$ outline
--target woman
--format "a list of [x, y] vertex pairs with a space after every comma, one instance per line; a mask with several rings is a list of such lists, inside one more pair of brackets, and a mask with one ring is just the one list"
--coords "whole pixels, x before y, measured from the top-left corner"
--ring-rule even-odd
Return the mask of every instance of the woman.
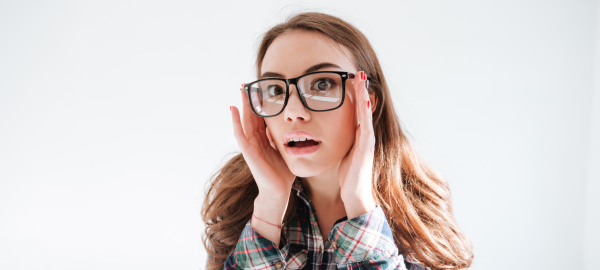
[[203, 219], [206, 225], [204, 244], [208, 254], [206, 269], [461, 269], [469, 267], [473, 258], [472, 247], [457, 225], [452, 214], [450, 191], [446, 182], [420, 161], [401, 129], [384, 76], [374, 51], [365, 36], [353, 26], [334, 16], [318, 13], [302, 13], [268, 30], [261, 41], [256, 61], [257, 81], [242, 85], [243, 119], [236, 107], [230, 107], [235, 137], [242, 153], [234, 157], [213, 177], [202, 210]]

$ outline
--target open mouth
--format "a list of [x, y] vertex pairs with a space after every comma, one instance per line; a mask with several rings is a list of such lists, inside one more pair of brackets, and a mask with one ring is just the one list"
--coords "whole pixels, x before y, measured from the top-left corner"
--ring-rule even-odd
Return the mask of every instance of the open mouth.
[[285, 145], [285, 151], [290, 155], [297, 156], [301, 156], [310, 154], [316, 152], [320, 148], [321, 142], [317, 141], [307, 138], [293, 138], [288, 141]]
[[296, 148], [300, 148], [314, 146], [319, 144], [319, 142], [309, 139], [307, 139], [303, 141], [291, 141], [286, 144], [286, 146]]

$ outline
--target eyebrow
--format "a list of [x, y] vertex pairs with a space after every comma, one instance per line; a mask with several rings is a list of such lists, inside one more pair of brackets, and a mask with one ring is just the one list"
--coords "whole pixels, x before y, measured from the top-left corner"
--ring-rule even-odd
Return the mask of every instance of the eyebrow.
[[[323, 62], [325, 63], [320, 63], [312, 66], [306, 70], [305, 70], [304, 74], [305, 74], [317, 71], [321, 69], [328, 68], [336, 68], [341, 70], [341, 67], [335, 64], [327, 62]], [[260, 79], [267, 78], [285, 78], [285, 76], [279, 73], [273, 72], [266, 72], [261, 75]]]

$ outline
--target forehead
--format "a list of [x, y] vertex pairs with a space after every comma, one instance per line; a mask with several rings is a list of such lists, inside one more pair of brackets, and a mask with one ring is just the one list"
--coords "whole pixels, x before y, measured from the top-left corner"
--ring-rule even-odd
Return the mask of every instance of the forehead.
[[351, 59], [351, 52], [344, 46], [340, 45], [331, 39], [320, 33], [302, 30], [294, 30], [281, 35], [274, 40], [267, 50], [261, 66], [261, 74], [267, 72], [274, 72], [282, 74], [287, 78], [297, 77], [304, 74], [305, 70], [317, 64], [324, 63], [332, 63], [341, 67], [342, 71], [357, 72], [356, 68]]

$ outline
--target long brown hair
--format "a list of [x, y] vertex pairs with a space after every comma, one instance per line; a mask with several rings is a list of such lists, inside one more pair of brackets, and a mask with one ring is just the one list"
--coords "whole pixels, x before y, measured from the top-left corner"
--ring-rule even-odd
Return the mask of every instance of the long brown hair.
[[[313, 12], [296, 14], [285, 22], [275, 26], [265, 33], [260, 44], [256, 60], [257, 78], [261, 73], [261, 65], [268, 48], [275, 38], [286, 32], [294, 30], [305, 30], [318, 32], [348, 48], [358, 70], [363, 70], [370, 79], [369, 92], [376, 95], [377, 101], [373, 115], [373, 123], [376, 142], [373, 169], [373, 190], [377, 203], [383, 208], [391, 228], [396, 244], [401, 251], [432, 269], [464, 269], [471, 265], [473, 258], [472, 245], [462, 233], [453, 216], [450, 191], [447, 182], [437, 173], [425, 165], [419, 158], [403, 132], [392, 102], [388, 87], [377, 57], [368, 40], [361, 32], [350, 24], [334, 16]], [[207, 264], [208, 269], [221, 269], [225, 260], [233, 251], [245, 224], [250, 218], [253, 211], [253, 203], [258, 194], [257, 186], [242, 154], [238, 154], [228, 161], [211, 179], [201, 214], [206, 226], [203, 242], [209, 257]], [[287, 219], [295, 211], [286, 211]]]

